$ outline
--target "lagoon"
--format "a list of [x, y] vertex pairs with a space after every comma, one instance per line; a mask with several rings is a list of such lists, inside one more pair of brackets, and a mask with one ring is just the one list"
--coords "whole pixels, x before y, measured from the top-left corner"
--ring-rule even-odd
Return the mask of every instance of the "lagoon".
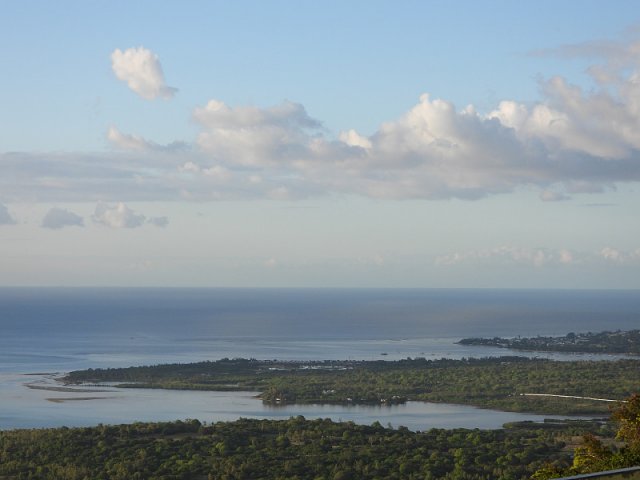
[[49, 389], [59, 387], [52, 374], [23, 375], [15, 374], [0, 374], [0, 395], [2, 399], [2, 409], [0, 413], [0, 429], [90, 426], [101, 424], [119, 424], [140, 421], [170, 421], [179, 419], [196, 418], [203, 422], [231, 421], [240, 418], [288, 419], [289, 417], [301, 415], [308, 419], [329, 418], [335, 421], [348, 421], [368, 425], [378, 421], [384, 425], [403, 426], [415, 431], [436, 428], [467, 428], [494, 429], [501, 428], [504, 423], [527, 420], [540, 422], [547, 418], [566, 418], [559, 417], [496, 411], [466, 406], [421, 402], [408, 402], [402, 405], [382, 406], [358, 405], [288, 405], [276, 407], [265, 405], [256, 396], [258, 392], [214, 392], [138, 389], [120, 389], [112, 387], [75, 387], [60, 391]]

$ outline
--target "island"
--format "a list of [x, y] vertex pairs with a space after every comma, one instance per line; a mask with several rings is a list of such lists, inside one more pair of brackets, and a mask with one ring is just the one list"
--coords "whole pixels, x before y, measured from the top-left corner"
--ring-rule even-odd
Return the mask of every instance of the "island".
[[564, 336], [546, 336], [503, 338], [499, 337], [487, 338], [465, 338], [456, 343], [463, 345], [476, 346], [487, 346], [527, 351], [583, 353], [640, 355], [640, 330], [633, 330], [625, 331], [617, 330], [615, 331], [605, 331], [597, 333], [569, 333]]

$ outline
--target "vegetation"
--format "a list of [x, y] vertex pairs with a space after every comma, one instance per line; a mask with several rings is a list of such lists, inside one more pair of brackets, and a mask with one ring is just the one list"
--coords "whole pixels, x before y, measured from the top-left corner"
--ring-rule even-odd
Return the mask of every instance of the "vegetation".
[[591, 433], [584, 435], [584, 444], [576, 449], [571, 467], [564, 468], [553, 464], [546, 465], [532, 477], [537, 480], [542, 480], [556, 478], [564, 476], [582, 474], [623, 468], [640, 465], [640, 395], [635, 394], [625, 402], [620, 404], [613, 414], [613, 419], [618, 425], [616, 439], [622, 443], [617, 445], [603, 438], [599, 438]]
[[640, 380], [640, 360], [558, 362], [544, 359], [527, 359], [519, 356], [481, 359], [445, 360], [408, 359], [399, 361], [353, 361], [287, 362], [240, 359], [113, 369], [94, 369], [72, 372], [63, 379], [68, 383], [122, 382], [119, 387], [219, 390], [236, 390], [259, 391], [264, 402], [273, 404], [294, 403], [398, 403], [411, 400], [465, 404], [510, 411], [521, 411], [550, 414], [593, 414], [610, 412], [608, 403], [586, 399], [523, 395], [533, 393], [622, 400], [636, 391]]
[[537, 424], [526, 422], [500, 430], [487, 431], [462, 429], [450, 430], [435, 429], [424, 432], [412, 432], [404, 428], [388, 429], [377, 423], [367, 426], [298, 417], [283, 421], [241, 419], [235, 422], [206, 425], [196, 420], [71, 429], [21, 430], [0, 432], [0, 478], [73, 480], [130, 479], [395, 479], [525, 479], [548, 462], [559, 468], [570, 465], [570, 455], [565, 449], [564, 439], [589, 431], [607, 433], [607, 426], [588, 422], [576, 422]]
[[640, 354], [640, 330], [622, 331], [618, 330], [613, 332], [609, 331], [597, 333], [570, 333], [565, 336], [557, 337], [548, 337], [540, 336], [528, 338], [521, 337], [513, 338], [503, 338], [499, 337], [489, 338], [468, 338], [462, 339], [458, 343], [463, 345], [488, 346], [531, 351], [570, 352], [579, 353]]

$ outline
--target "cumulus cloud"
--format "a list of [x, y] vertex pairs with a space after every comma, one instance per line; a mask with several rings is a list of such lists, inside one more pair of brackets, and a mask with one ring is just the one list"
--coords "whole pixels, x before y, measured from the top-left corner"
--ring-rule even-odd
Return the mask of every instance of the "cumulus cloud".
[[483, 116], [470, 105], [459, 111], [451, 102], [422, 95], [419, 102], [400, 118], [383, 124], [373, 135], [366, 137], [353, 130], [342, 132], [336, 141], [328, 138], [318, 121], [310, 117], [301, 105], [286, 102], [271, 108], [244, 107], [232, 108], [215, 100], [196, 110], [193, 116], [203, 129], [198, 138], [199, 148], [229, 168], [253, 168], [261, 178], [277, 177], [289, 179], [309, 190], [356, 193], [377, 198], [480, 198], [489, 194], [510, 192], [527, 184], [541, 187], [541, 199], [548, 201], [568, 200], [568, 193], [597, 192], [612, 188], [615, 182], [640, 180], [640, 105], [635, 112], [631, 107], [631, 94], [621, 87], [616, 95], [603, 88], [598, 94], [586, 93], [558, 77], [543, 83], [543, 92], [548, 102], [530, 106], [511, 101], [502, 101], [496, 109]]
[[41, 225], [43, 228], [56, 229], [60, 229], [67, 226], [75, 226], [84, 227], [84, 221], [82, 217], [68, 210], [55, 207], [49, 210], [43, 218]]
[[[106, 137], [119, 151], [106, 154], [0, 154], [0, 190], [7, 201], [24, 200], [74, 201], [203, 200], [261, 198], [288, 199], [331, 193], [355, 194], [373, 198], [472, 199], [534, 187], [543, 201], [569, 200], [572, 195], [603, 192], [614, 189], [619, 182], [640, 182], [640, 55], [640, 44], [574, 47], [571, 55], [589, 55], [600, 62], [589, 70], [593, 88], [581, 88], [558, 76], [540, 82], [542, 101], [533, 104], [504, 99], [487, 113], [478, 112], [473, 106], [458, 107], [451, 102], [425, 94], [401, 116], [383, 123], [371, 136], [350, 129], [332, 136], [301, 104], [288, 101], [272, 106], [231, 106], [216, 99], [194, 109], [192, 117], [200, 130], [190, 149], [184, 144], [159, 145], [142, 137], [110, 128]], [[152, 98], [167, 88], [154, 54], [142, 48], [114, 52], [114, 64], [124, 64], [122, 79], [156, 78], [152, 81], [137, 80], [132, 84]], [[136, 67], [145, 63], [142, 58], [158, 68]]]
[[171, 143], [167, 145], [161, 145], [134, 134], [127, 134], [120, 131], [115, 126], [111, 126], [107, 132], [107, 140], [115, 147], [123, 150], [138, 151], [161, 151], [170, 152], [187, 150], [189, 147], [185, 142], [177, 141]]
[[10, 213], [6, 205], [0, 203], [0, 225], [9, 225], [17, 223], [16, 221]]
[[93, 220], [97, 223], [104, 225], [111, 228], [134, 228], [142, 226], [145, 222], [146, 218], [145, 215], [137, 214], [123, 203], [119, 203], [115, 206], [111, 206], [105, 203], [98, 203], [93, 216]]
[[244, 106], [233, 108], [218, 100], [210, 100], [206, 105], [195, 109], [193, 117], [203, 128], [197, 139], [198, 145], [215, 158], [234, 164], [257, 167], [272, 166], [276, 167], [294, 161], [304, 161], [313, 155], [311, 151], [314, 137], [321, 141], [320, 137], [313, 134], [321, 129], [321, 123], [309, 116], [302, 105], [291, 102], [284, 102], [273, 107], [263, 108]]
[[157, 55], [142, 46], [137, 48], [130, 48], [123, 51], [119, 49], [114, 50], [111, 55], [112, 69], [117, 78], [127, 83], [128, 87], [143, 98], [150, 100], [157, 98], [172, 98], [178, 89], [166, 85], [162, 68]]

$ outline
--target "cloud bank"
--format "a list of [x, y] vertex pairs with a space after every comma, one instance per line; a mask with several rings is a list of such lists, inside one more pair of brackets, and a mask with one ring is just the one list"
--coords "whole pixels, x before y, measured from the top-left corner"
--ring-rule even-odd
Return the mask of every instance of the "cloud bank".
[[128, 87], [137, 94], [143, 98], [150, 100], [157, 98], [172, 98], [178, 89], [166, 85], [162, 68], [157, 55], [142, 46], [137, 48], [130, 48], [123, 51], [119, 49], [114, 50], [111, 55], [112, 69], [117, 78], [127, 83]]
[[[95, 154], [56, 154], [0, 153], [0, 166], [5, 174], [0, 179], [0, 190], [8, 201], [124, 201], [250, 199], [255, 198], [292, 199], [325, 194], [352, 194], [383, 199], [475, 199], [525, 188], [537, 188], [542, 201], [563, 201], [578, 193], [596, 193], [614, 189], [617, 183], [640, 181], [640, 57], [631, 53], [640, 51], [640, 41], [632, 44], [607, 44], [606, 48], [588, 45], [571, 49], [571, 55], [585, 55], [602, 60], [588, 71], [594, 88], [583, 89], [558, 76], [540, 82], [542, 101], [531, 105], [505, 99], [488, 113], [480, 113], [471, 105], [459, 108], [449, 101], [424, 94], [405, 114], [384, 123], [370, 136], [352, 129], [332, 135], [319, 120], [312, 117], [301, 104], [287, 101], [268, 107], [230, 106], [215, 98], [194, 109], [191, 116], [200, 131], [191, 143], [158, 144], [137, 135], [124, 133], [111, 126], [106, 137], [118, 151]], [[142, 47], [112, 53], [114, 73], [145, 99], [172, 95], [173, 90], [165, 84], [157, 56]]]
[[608, 245], [598, 251], [588, 252], [575, 251], [567, 249], [536, 248], [508, 245], [504, 245], [486, 249], [474, 249], [449, 253], [437, 256], [434, 260], [435, 266], [450, 267], [467, 264], [472, 266], [487, 265], [519, 265], [537, 268], [599, 264], [605, 263], [610, 265], [623, 266], [640, 264], [640, 248], [630, 251], [626, 251]]

